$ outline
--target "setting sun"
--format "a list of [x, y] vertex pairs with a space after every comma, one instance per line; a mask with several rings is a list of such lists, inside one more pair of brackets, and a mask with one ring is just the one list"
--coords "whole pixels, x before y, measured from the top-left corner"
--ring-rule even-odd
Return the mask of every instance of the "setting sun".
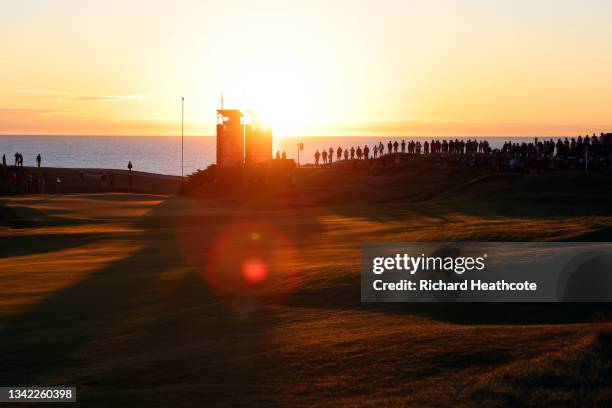
[[611, 4], [602, 1], [590, 7], [575, 7], [572, 2], [505, 3], [494, 6], [485, 3], [365, 1], [357, 7], [351, 1], [291, 3], [269, 0], [255, 3], [241, 0], [218, 4], [185, 0], [168, 9], [165, 2], [79, 2], [60, 0], [53, 2], [18, 2], [5, 7], [0, 18], [1, 45], [6, 57], [0, 67], [3, 84], [0, 90], [0, 132], [4, 134], [64, 134], [177, 135], [181, 97], [185, 97], [185, 130], [188, 135], [214, 135], [215, 114], [221, 93], [225, 93], [226, 107], [257, 110], [274, 126], [275, 136], [344, 135], [496, 135], [573, 134], [611, 125], [612, 83], [606, 79], [612, 67], [611, 29], [608, 18]]
[[243, 78], [244, 84], [244, 99], [243, 103], [246, 108], [254, 110], [264, 122], [273, 126], [277, 135], [295, 134], [299, 130], [299, 126], [307, 123], [309, 119], [316, 118], [316, 111], [317, 101], [323, 95], [317, 95], [313, 79], [305, 66], [298, 64], [290, 64], [286, 61], [278, 60], [271, 60], [264, 55], [258, 60], [253, 62], [252, 70]]

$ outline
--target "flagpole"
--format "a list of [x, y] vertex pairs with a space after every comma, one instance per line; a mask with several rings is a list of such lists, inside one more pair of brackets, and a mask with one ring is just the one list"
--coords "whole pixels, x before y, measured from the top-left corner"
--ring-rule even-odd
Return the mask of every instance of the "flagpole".
[[181, 107], [181, 183], [182, 185], [184, 181], [183, 176], [184, 178], [184, 98], [183, 96], [181, 102], [182, 102]]

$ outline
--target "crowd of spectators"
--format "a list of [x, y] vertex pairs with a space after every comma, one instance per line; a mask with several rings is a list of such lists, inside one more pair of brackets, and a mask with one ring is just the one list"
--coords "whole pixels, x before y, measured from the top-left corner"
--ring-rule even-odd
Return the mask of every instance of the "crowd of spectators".
[[545, 139], [534, 138], [531, 142], [524, 141], [520, 142], [507, 141], [499, 148], [492, 148], [488, 140], [435, 139], [430, 141], [389, 141], [385, 146], [381, 141], [372, 147], [359, 145], [356, 147], [318, 150], [314, 153], [315, 165], [320, 166], [331, 165], [334, 161], [353, 160], [380, 160], [383, 164], [398, 163], [407, 156], [427, 157], [442, 166], [465, 166], [486, 168], [499, 172], [512, 171], [528, 173], [537, 173], [558, 169], [576, 169], [606, 172], [612, 170], [612, 133], [598, 135], [594, 134], [569, 138]]

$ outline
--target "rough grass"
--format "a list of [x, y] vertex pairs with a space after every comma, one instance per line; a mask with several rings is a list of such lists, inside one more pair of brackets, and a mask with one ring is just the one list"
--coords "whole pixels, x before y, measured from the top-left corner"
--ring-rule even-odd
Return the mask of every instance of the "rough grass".
[[484, 406], [526, 405], [531, 406], [559, 406], [574, 403], [583, 406], [606, 406], [612, 397], [610, 382], [612, 375], [612, 332], [602, 331], [582, 339], [572, 347], [550, 352], [536, 358], [525, 361], [520, 361], [507, 365], [481, 376], [475, 385], [469, 388], [462, 397], [468, 406], [478, 403]]
[[[378, 406], [567, 405], [604, 405], [609, 395], [609, 306], [601, 305], [544, 304], [540, 305], [361, 304], [359, 293], [360, 244], [375, 241], [462, 240], [577, 240], [606, 238], [612, 223], [608, 190], [584, 183], [579, 189], [582, 206], [543, 200], [538, 182], [521, 176], [492, 195], [480, 171], [437, 173], [415, 164], [399, 174], [313, 170], [301, 174], [293, 191], [279, 186], [210, 198], [171, 198], [130, 194], [85, 194], [7, 198], [3, 204], [38, 222], [29, 226], [0, 228], [2, 257], [0, 261], [0, 383], [18, 385], [77, 385], [79, 401], [89, 406]], [[273, 267], [274, 280], [261, 287], [224, 285], [206, 273], [212, 252], [221, 246], [222, 264], [231, 265], [251, 250], [246, 238], [263, 243], [257, 247]], [[427, 182], [427, 199], [418, 191]], [[512, 188], [517, 198], [508, 204]], [[347, 195], [337, 193], [340, 184]]]

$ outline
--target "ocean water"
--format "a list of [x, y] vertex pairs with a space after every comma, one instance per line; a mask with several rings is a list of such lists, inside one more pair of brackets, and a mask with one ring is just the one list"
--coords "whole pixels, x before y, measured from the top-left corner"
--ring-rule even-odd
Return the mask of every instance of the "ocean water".
[[[43, 159], [43, 166], [54, 167], [126, 169], [129, 160], [133, 164], [134, 170], [173, 175], [181, 175], [181, 138], [167, 136], [0, 136], [0, 155], [5, 154], [8, 165], [13, 163], [15, 151], [24, 154], [24, 166], [35, 166], [35, 156], [40, 153]], [[287, 157], [297, 160], [298, 150], [296, 145], [300, 142], [304, 143], [304, 150], [300, 152], [300, 163], [312, 163], [315, 150], [343, 147], [347, 148], [367, 145], [371, 148], [382, 141], [385, 147], [389, 140], [418, 140], [422, 142], [433, 138], [409, 137], [293, 137], [289, 138], [274, 138], [274, 151], [286, 151]], [[184, 137], [184, 175], [189, 174], [197, 169], [203, 169], [215, 162], [215, 137], [199, 136]], [[490, 137], [477, 137], [469, 139], [488, 140], [493, 148], [500, 147], [506, 141], [510, 140], [514, 142], [533, 141], [534, 137], [514, 138]]]

